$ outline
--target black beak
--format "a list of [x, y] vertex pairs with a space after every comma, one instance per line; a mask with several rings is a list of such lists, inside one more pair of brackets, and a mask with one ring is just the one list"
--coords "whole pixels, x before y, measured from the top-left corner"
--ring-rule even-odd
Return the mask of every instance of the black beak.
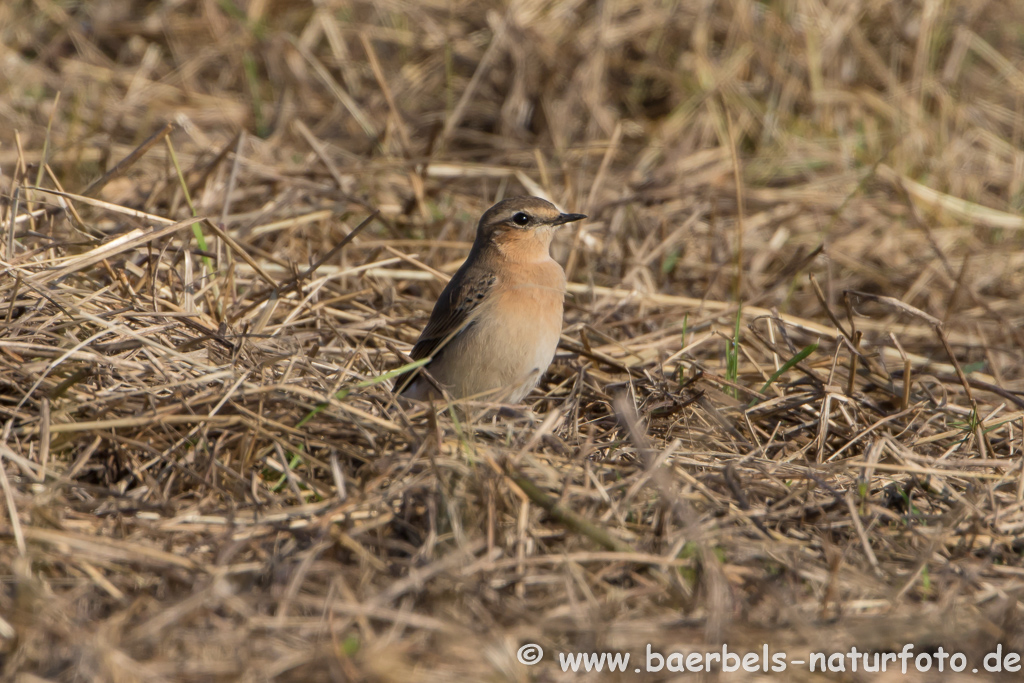
[[572, 222], [580, 221], [588, 217], [582, 214], [567, 214], [563, 213], [551, 223], [552, 225], [557, 226]]

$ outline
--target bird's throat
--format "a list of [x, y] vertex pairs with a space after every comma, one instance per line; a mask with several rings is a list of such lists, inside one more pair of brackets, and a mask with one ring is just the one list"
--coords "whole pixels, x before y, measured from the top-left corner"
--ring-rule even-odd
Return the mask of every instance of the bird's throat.
[[500, 254], [507, 260], [514, 263], [538, 263], [550, 260], [550, 253], [551, 235], [533, 231], [528, 233], [507, 233], [496, 237], [494, 244]]

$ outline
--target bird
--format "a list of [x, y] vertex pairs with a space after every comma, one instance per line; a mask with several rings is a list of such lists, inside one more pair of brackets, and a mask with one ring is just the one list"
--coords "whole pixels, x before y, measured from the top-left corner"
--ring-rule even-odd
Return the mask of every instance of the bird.
[[467, 259], [444, 288], [410, 354], [413, 360], [430, 359], [422, 373], [418, 367], [396, 378], [395, 389], [408, 399], [431, 400], [442, 398], [438, 384], [454, 399], [473, 397], [518, 403], [535, 387], [553, 359], [561, 332], [566, 278], [563, 269], [549, 254], [553, 236], [558, 227], [587, 218], [584, 214], [560, 212], [553, 204], [539, 197], [521, 196], [501, 200], [482, 215]]

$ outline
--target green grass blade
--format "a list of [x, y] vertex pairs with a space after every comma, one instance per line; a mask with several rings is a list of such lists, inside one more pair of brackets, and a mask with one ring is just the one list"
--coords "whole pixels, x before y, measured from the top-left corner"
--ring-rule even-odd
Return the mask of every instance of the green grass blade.
[[[430, 362], [431, 356], [404, 365], [372, 378], [358, 382], [353, 385], [345, 387], [336, 392], [333, 398], [341, 400], [348, 396], [352, 390], [369, 387], [398, 376], [406, 372], [423, 366]], [[297, 428], [302, 427], [328, 406], [329, 402], [322, 402], [315, 407], [294, 426]]]
[[[806, 358], [818, 348], [818, 343], [816, 342], [805, 347], [787, 361], [774, 373], [771, 376], [762, 387], [759, 393], [765, 393], [776, 380], [782, 375], [798, 363]], [[752, 401], [751, 406], [755, 404]]]

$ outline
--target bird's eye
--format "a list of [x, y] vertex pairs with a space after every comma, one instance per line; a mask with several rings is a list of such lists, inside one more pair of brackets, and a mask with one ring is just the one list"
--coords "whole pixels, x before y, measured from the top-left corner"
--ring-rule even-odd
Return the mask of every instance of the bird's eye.
[[527, 225], [530, 221], [530, 216], [523, 212], [518, 212], [512, 215], [512, 221], [519, 226], [523, 226]]

